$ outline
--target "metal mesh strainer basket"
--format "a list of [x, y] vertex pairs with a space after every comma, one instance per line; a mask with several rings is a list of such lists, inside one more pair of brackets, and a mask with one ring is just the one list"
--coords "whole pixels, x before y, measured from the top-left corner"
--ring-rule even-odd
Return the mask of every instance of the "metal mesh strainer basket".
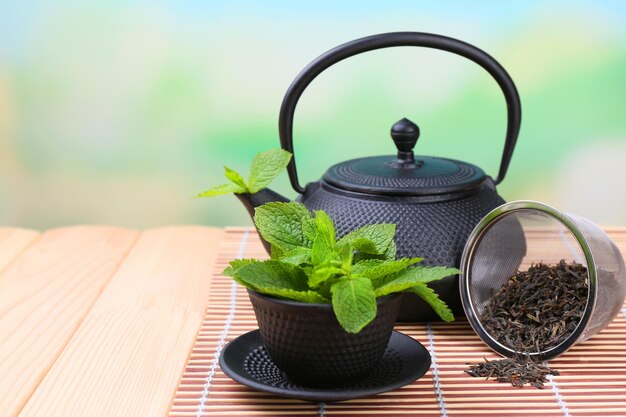
[[579, 263], [586, 267], [588, 272], [588, 292], [587, 301], [582, 318], [574, 330], [559, 344], [543, 351], [529, 354], [541, 360], [551, 359], [559, 355], [577, 342], [587, 339], [607, 326], [621, 309], [626, 293], [626, 272], [623, 259], [617, 247], [600, 227], [582, 217], [564, 213], [547, 205], [531, 201], [517, 201], [502, 205], [485, 216], [472, 232], [465, 247], [461, 265], [460, 291], [464, 309], [470, 324], [482, 340], [493, 350], [505, 356], [512, 357], [516, 353], [514, 349], [499, 342], [484, 328], [480, 318], [493, 293], [501, 288], [516, 271], [527, 270], [533, 263], [555, 264], [562, 260]]

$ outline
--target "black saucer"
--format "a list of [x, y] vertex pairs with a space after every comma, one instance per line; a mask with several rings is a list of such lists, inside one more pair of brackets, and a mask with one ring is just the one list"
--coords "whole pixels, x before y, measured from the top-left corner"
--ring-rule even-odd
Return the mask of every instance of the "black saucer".
[[236, 381], [257, 390], [271, 393], [280, 396], [312, 401], [333, 402], [368, 396], [392, 390], [408, 384], [423, 376], [430, 367], [431, 359], [428, 351], [424, 346], [407, 335], [394, 331], [382, 360], [369, 377], [327, 388], [312, 388], [293, 383], [274, 365], [262, 344], [259, 329], [247, 333], [230, 342], [223, 350], [219, 359], [220, 366], [224, 373]]

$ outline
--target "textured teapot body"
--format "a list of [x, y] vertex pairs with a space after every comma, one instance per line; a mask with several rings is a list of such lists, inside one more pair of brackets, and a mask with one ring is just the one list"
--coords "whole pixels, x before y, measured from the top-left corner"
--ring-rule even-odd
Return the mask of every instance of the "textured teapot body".
[[[324, 210], [334, 221], [339, 237], [365, 225], [380, 223], [396, 223], [397, 257], [422, 257], [427, 265], [459, 266], [464, 246], [472, 230], [485, 215], [504, 202], [498, 195], [495, 188], [505, 177], [516, 143], [521, 121], [521, 106], [516, 87], [510, 77], [501, 65], [485, 52], [462, 41], [438, 35], [416, 32], [395, 32], [366, 37], [343, 44], [322, 54], [301, 71], [288, 88], [281, 106], [278, 123], [281, 148], [293, 154], [287, 169], [292, 188], [301, 195], [297, 198], [310, 210]], [[420, 134], [418, 126], [405, 117], [393, 125], [390, 132], [397, 151], [397, 155], [360, 158], [346, 161], [330, 167], [320, 180], [302, 187], [298, 178], [293, 142], [293, 125], [295, 108], [302, 94], [312, 81], [325, 70], [347, 58], [366, 52], [384, 48], [405, 46], [432, 48], [450, 52], [469, 59], [482, 67], [494, 78], [503, 92], [507, 107], [507, 126], [504, 147], [498, 173], [494, 180], [478, 167], [465, 162], [435, 157], [414, 155], [413, 149]], [[415, 295], [404, 294], [399, 320], [429, 320], [437, 318], [430, 307]], [[449, 277], [429, 284], [451, 308], [456, 315], [462, 314], [457, 277]], [[289, 201], [268, 188], [257, 193], [237, 195], [252, 217], [256, 206], [272, 201]], [[355, 146], [365, 138], [345, 138], [354, 141]], [[270, 250], [269, 244], [264, 242], [266, 249]]]
[[[505, 202], [497, 193], [491, 178], [487, 177], [481, 186], [467, 193], [419, 197], [374, 195], [344, 191], [323, 181], [308, 184], [303, 195], [298, 199], [310, 210], [324, 210], [334, 221], [339, 237], [365, 225], [379, 223], [393, 223], [397, 225], [395, 242], [397, 246], [397, 257], [422, 257], [427, 265], [459, 266], [462, 252], [468, 237], [476, 224], [492, 209]], [[407, 293], [403, 301], [398, 320], [425, 320], [436, 319], [435, 312], [416, 296]], [[463, 314], [458, 289], [458, 277], [454, 276], [429, 284], [451, 308], [455, 314]]]

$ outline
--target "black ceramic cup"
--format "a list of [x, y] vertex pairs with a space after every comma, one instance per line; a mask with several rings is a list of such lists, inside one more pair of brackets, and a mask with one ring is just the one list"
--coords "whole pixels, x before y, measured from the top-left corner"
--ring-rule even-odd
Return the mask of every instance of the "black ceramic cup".
[[399, 309], [401, 298], [400, 294], [394, 294], [379, 298], [377, 302], [377, 317], [357, 334], [349, 334], [338, 324], [331, 304], [310, 304], [293, 301], [283, 300], [248, 290], [260, 330], [262, 340], [267, 351], [274, 363], [294, 382], [309, 386], [326, 386], [365, 377], [371, 372], [381, 359], [387, 347]]

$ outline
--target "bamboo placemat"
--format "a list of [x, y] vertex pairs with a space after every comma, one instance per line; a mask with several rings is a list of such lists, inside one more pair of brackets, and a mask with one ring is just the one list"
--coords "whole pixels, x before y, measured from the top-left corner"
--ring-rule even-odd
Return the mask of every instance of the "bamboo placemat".
[[[403, 416], [425, 415], [432, 416], [520, 416], [532, 414], [546, 416], [626, 416], [626, 306], [609, 327], [589, 340], [579, 344], [548, 364], [562, 372], [541, 390], [529, 387], [520, 389], [479, 378], [468, 377], [463, 371], [466, 363], [498, 358], [475, 335], [467, 322], [459, 320], [453, 323], [404, 324], [396, 326], [397, 330], [414, 337], [431, 351], [432, 365], [428, 373], [419, 380], [398, 390], [366, 398], [331, 404], [317, 404], [279, 397], [256, 391], [232, 381], [221, 372], [218, 363], [219, 353], [227, 342], [258, 327], [246, 292], [220, 273], [230, 260], [240, 257], [262, 257], [264, 252], [255, 231], [229, 227], [219, 249], [219, 254], [212, 280], [206, 315], [173, 401], [169, 417], [212, 416], [335, 416], [386, 415]], [[612, 229], [609, 233], [622, 252], [626, 254], [626, 230]]]

